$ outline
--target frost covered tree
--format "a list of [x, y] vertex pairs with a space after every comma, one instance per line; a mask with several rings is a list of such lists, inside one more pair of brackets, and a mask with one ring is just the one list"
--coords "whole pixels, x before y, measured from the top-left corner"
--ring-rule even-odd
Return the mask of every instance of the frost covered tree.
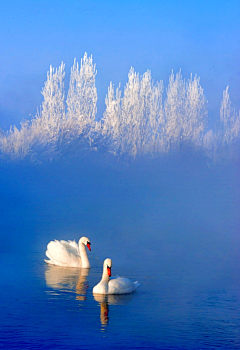
[[39, 154], [43, 152], [52, 156], [56, 150], [57, 144], [61, 138], [61, 133], [63, 122], [65, 118], [64, 95], [64, 85], [63, 80], [65, 75], [63, 62], [60, 67], [55, 70], [51, 65], [49, 71], [47, 74], [47, 80], [44, 85], [42, 92], [44, 99], [40, 111], [31, 122], [26, 121], [22, 122], [20, 130], [18, 130], [15, 126], [10, 128], [9, 132], [1, 139], [1, 151], [13, 159], [21, 159], [27, 156], [31, 156], [36, 152]]
[[113, 84], [111, 82], [110, 84], [105, 101], [106, 107], [103, 118], [102, 130], [103, 134], [107, 137], [110, 151], [120, 154], [127, 154], [136, 156], [137, 150], [137, 118], [140, 118], [139, 114], [140, 113], [140, 79], [138, 74], [131, 67], [128, 77], [128, 81], [124, 89], [123, 97], [121, 99], [121, 92], [119, 88], [116, 89], [116, 94], [115, 96]]
[[160, 125], [162, 125], [164, 120], [162, 104], [162, 96], [163, 86], [162, 82], [158, 83], [154, 86], [151, 76], [151, 72], [148, 71], [141, 76], [131, 68], [128, 77], [128, 81], [124, 89], [123, 97], [121, 99], [121, 91], [117, 87], [115, 96], [113, 84], [111, 82], [106, 99], [106, 109], [104, 113], [103, 124], [102, 128], [103, 134], [107, 135], [110, 140], [109, 144], [112, 151], [122, 154], [127, 154], [134, 157], [150, 152], [155, 153], [160, 143], [159, 138], [161, 131]]
[[186, 84], [186, 92], [184, 114], [183, 118], [182, 135], [183, 142], [186, 142], [199, 147], [202, 147], [204, 133], [208, 122], [207, 101], [200, 85], [200, 79], [195, 76], [193, 80], [192, 75]]
[[229, 86], [227, 86], [226, 90], [223, 91], [223, 98], [221, 103], [220, 112], [220, 129], [218, 133], [217, 141], [218, 155], [220, 157], [222, 156], [230, 158], [234, 157], [236, 152], [235, 147], [236, 143], [240, 138], [240, 112], [238, 115], [233, 107], [232, 109], [229, 93]]
[[59, 153], [60, 146], [62, 141], [62, 129], [65, 118], [64, 88], [65, 66], [63, 61], [59, 67], [55, 69], [51, 66], [47, 75], [47, 79], [42, 90], [43, 100], [42, 104], [35, 118], [31, 122], [28, 127], [29, 133], [29, 143], [31, 151], [31, 157], [34, 157], [38, 159], [43, 158], [43, 160], [50, 160]]
[[65, 66], [63, 62], [56, 71], [51, 65], [49, 71], [47, 75], [47, 80], [44, 85], [42, 92], [44, 99], [40, 111], [32, 122], [31, 129], [35, 137], [37, 142], [43, 145], [55, 144], [61, 136], [61, 132], [63, 123], [65, 119], [64, 91]]
[[88, 135], [91, 129], [94, 125], [97, 109], [97, 90], [95, 84], [95, 78], [97, 73], [95, 65], [93, 65], [93, 61], [92, 56], [88, 57], [86, 52], [81, 62], [81, 66], [77, 63], [75, 58], [71, 72], [69, 88], [67, 98], [67, 118], [65, 130], [69, 137], [76, 137], [80, 135], [84, 136]]
[[[6, 156], [15, 159], [22, 159], [26, 157], [37, 160], [49, 160], [56, 156], [60, 156], [83, 149], [89, 149], [89, 140], [91, 149], [97, 150], [102, 149], [105, 153], [110, 152], [116, 155], [121, 155], [125, 158], [131, 157], [135, 158], [148, 154], [153, 155], [174, 150], [179, 150], [185, 145], [202, 149], [210, 158], [212, 154], [215, 160], [221, 158], [221, 154], [229, 158], [233, 156], [240, 139], [240, 115], [232, 108], [227, 86], [223, 94], [223, 99], [221, 104], [219, 130], [206, 130], [208, 120], [207, 107], [207, 101], [200, 83], [200, 78], [191, 76], [186, 82], [183, 78], [180, 70], [175, 76], [172, 71], [167, 89], [167, 96], [163, 106], [163, 81], [154, 83], [149, 70], [141, 76], [131, 68], [128, 75], [128, 80], [122, 93], [119, 86], [116, 90], [111, 82], [105, 99], [106, 107], [103, 117], [99, 122], [95, 120], [97, 108], [97, 93], [95, 82], [97, 72], [91, 56], [87, 57], [86, 52], [79, 66], [75, 58], [71, 73], [67, 100], [64, 99], [64, 87], [65, 67], [63, 63], [56, 70], [50, 65], [50, 70], [47, 74], [47, 79], [42, 90], [43, 100], [40, 110], [33, 120], [22, 122], [20, 129], [14, 126], [6, 133], [0, 133], [0, 151]], [[67, 107], [67, 113], [65, 113], [65, 103]]]
[[31, 153], [31, 149], [30, 148], [32, 137], [31, 132], [29, 128], [29, 123], [30, 122], [26, 121], [21, 123], [21, 127], [20, 130], [15, 126], [11, 126], [9, 131], [5, 134], [2, 134], [0, 140], [0, 147], [2, 154], [6, 157], [8, 157], [14, 159], [23, 159]]
[[220, 112], [220, 126], [221, 138], [224, 145], [228, 144], [229, 145], [238, 139], [240, 135], [240, 124], [239, 115], [237, 115], [236, 110], [232, 108], [230, 99], [229, 92], [228, 93], [229, 86], [227, 86], [226, 90], [223, 91], [223, 99], [221, 103]]
[[185, 103], [186, 89], [185, 82], [182, 78], [181, 71], [176, 74], [176, 78], [173, 73], [173, 71], [169, 78], [169, 84], [167, 90], [167, 97], [164, 106], [166, 122], [165, 129], [166, 137], [166, 141], [168, 145], [168, 149], [179, 149], [182, 138], [182, 129], [184, 124], [185, 112]]
[[145, 153], [151, 152], [149, 153], [154, 154], [165, 152], [165, 136], [164, 132], [165, 118], [164, 114], [162, 98], [163, 88], [163, 81], [159, 81], [154, 86], [152, 83], [151, 92], [147, 101], [148, 107], [148, 112], [149, 114], [147, 126], [147, 141], [145, 145]]
[[204, 149], [207, 153], [211, 152], [213, 157], [214, 161], [230, 160], [230, 159], [238, 157], [239, 147], [240, 146], [236, 144], [240, 142], [240, 112], [238, 115], [232, 107], [230, 98], [229, 93], [229, 85], [223, 92], [223, 98], [221, 102], [220, 113], [220, 120], [218, 129], [214, 133], [211, 129], [205, 134], [204, 139], [203, 145]]
[[109, 151], [114, 153], [119, 150], [121, 143], [121, 129], [122, 125], [121, 116], [121, 96], [120, 85], [114, 92], [114, 87], [111, 81], [108, 90], [105, 100], [106, 108], [104, 112], [102, 121], [98, 122], [99, 126], [99, 131], [100, 129], [104, 139], [104, 146], [109, 148]]
[[141, 117], [140, 104], [140, 79], [139, 74], [136, 73], [132, 67], [128, 75], [128, 81], [125, 86], [124, 91], [123, 97], [121, 103], [121, 124], [120, 128], [121, 148], [121, 153], [126, 153], [130, 155], [136, 156], [138, 149], [138, 144], [140, 140], [138, 140], [138, 132], [137, 128]]
[[173, 71], [169, 79], [169, 84], [167, 90], [167, 98], [165, 102], [165, 111], [166, 125], [165, 129], [167, 142], [170, 149], [178, 149], [185, 144], [190, 144], [199, 147], [201, 147], [203, 143], [203, 138], [208, 120], [207, 105], [207, 101], [204, 95], [202, 87], [200, 85], [200, 78], [194, 77], [194, 79], [190, 77], [187, 82], [182, 79], [181, 71], [174, 76]]
[[158, 83], [154, 84], [151, 77], [151, 73], [149, 70], [145, 73], [144, 73], [140, 82], [140, 92], [139, 96], [140, 104], [140, 112], [137, 119], [138, 141], [138, 145], [137, 149], [139, 155], [147, 153], [155, 153], [159, 150], [160, 144], [160, 138], [163, 137], [163, 132], [162, 127], [164, 123], [164, 115], [163, 113], [162, 102], [163, 82]]

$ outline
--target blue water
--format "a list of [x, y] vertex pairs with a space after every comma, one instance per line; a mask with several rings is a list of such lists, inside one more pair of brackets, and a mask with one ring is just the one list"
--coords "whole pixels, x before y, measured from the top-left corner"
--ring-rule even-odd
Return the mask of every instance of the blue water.
[[[219, 166], [211, 167], [202, 162], [198, 163], [175, 161], [169, 162], [150, 163], [111, 167], [106, 165], [83, 163], [78, 165], [62, 164], [31, 167], [27, 165], [1, 165], [1, 174], [0, 299], [0, 348], [5, 349], [218, 349], [240, 349], [240, 273], [239, 166]], [[89, 256], [92, 268], [88, 270], [72, 269], [50, 266], [44, 263], [44, 255], [47, 243], [53, 239], [78, 239], [83, 235], [89, 236], [93, 245]], [[138, 280], [141, 284], [136, 293], [123, 296], [93, 297], [92, 288], [101, 278], [103, 260], [107, 257], [113, 258], [112, 273]]]

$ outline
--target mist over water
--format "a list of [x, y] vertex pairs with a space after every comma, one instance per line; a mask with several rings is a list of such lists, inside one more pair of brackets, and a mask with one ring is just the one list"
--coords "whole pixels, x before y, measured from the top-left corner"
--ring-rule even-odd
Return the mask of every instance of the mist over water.
[[[1, 163], [0, 176], [1, 205], [0, 268], [1, 274], [0, 311], [3, 316], [1, 320], [1, 345], [7, 348], [35, 348], [77, 349], [82, 348], [118, 348], [201, 349], [217, 348], [234, 349], [239, 347], [240, 302], [239, 297], [240, 271], [239, 256], [240, 250], [239, 227], [240, 195], [239, 164], [209, 166], [204, 159], [185, 156], [136, 161], [129, 164], [117, 163], [111, 164], [99, 159], [82, 159], [38, 165], [19, 163]], [[88, 254], [93, 269], [84, 275], [77, 269], [65, 269], [47, 266], [44, 262], [47, 243], [54, 239], [78, 239], [82, 236], [90, 237], [93, 251]], [[98, 300], [93, 297], [92, 288], [101, 278], [103, 260], [108, 257], [113, 260], [113, 275], [126, 276], [141, 283], [137, 292], [132, 295]]]

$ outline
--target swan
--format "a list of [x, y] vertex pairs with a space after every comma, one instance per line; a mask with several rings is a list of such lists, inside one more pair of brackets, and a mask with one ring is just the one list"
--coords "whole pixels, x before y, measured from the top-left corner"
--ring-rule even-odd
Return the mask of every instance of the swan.
[[139, 281], [133, 282], [127, 278], [123, 277], [119, 277], [110, 280], [111, 274], [112, 260], [108, 258], [104, 260], [103, 267], [103, 272], [101, 281], [93, 288], [93, 293], [96, 294], [126, 294], [134, 292], [137, 289], [140, 284], [137, 282]]
[[49, 264], [67, 267], [71, 267], [90, 268], [90, 263], [87, 254], [86, 249], [86, 245], [91, 252], [91, 245], [90, 240], [86, 237], [81, 237], [78, 244], [77, 244], [75, 240], [71, 241], [70, 239], [68, 242], [63, 240], [59, 241], [58, 240], [50, 241], [47, 246], [46, 255], [50, 260], [45, 260], [45, 262]]

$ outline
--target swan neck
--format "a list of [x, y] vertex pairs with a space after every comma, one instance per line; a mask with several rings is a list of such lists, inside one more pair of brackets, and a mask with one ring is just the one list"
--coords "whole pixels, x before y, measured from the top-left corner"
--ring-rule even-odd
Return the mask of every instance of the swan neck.
[[91, 267], [90, 264], [86, 250], [86, 246], [81, 242], [79, 242], [79, 251], [81, 259], [82, 266], [80, 267], [85, 268], [89, 268]]
[[102, 281], [107, 282], [109, 282], [110, 278], [108, 275], [107, 269], [105, 268], [104, 268], [102, 276]]

